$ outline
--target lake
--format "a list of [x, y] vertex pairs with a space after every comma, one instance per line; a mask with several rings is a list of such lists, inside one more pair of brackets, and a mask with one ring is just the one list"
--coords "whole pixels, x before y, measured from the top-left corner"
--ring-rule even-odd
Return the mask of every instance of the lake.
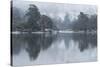
[[37, 33], [33, 34], [12, 34], [12, 52], [11, 57], [12, 55], [12, 62], [14, 66], [17, 66], [22, 65], [20, 66], [26, 65], [30, 65], [45, 64], [49, 64], [68, 63], [85, 62], [96, 61], [97, 59], [97, 35], [95, 34], [76, 33], [56, 33], [58, 34], [47, 33], [35, 34]]

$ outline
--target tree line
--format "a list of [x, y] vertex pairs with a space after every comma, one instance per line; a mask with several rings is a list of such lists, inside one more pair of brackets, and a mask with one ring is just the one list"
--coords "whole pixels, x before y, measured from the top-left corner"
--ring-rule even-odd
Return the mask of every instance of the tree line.
[[75, 30], [89, 31], [93, 31], [92, 30], [96, 31], [97, 27], [97, 15], [91, 15], [85, 14], [82, 12], [80, 12], [79, 16], [78, 14], [78, 19], [74, 21], [74, 24], [72, 24], [72, 29]]
[[12, 7], [12, 31], [29, 31], [27, 32], [32, 31], [46, 31], [46, 28], [48, 30], [52, 29], [56, 29], [56, 27], [53, 23], [52, 19], [48, 16], [44, 15], [41, 15], [37, 7], [38, 6], [36, 6], [32, 4], [31, 4], [29, 8], [28, 7], [28, 11], [25, 15], [23, 19], [20, 15], [19, 9], [15, 7]]
[[70, 17], [69, 16], [71, 15], [66, 14], [63, 21], [62, 20], [60, 17], [51, 18], [50, 16], [46, 15], [42, 15], [39, 11], [38, 7], [36, 5], [32, 4], [30, 4], [28, 9], [26, 13], [23, 15], [21, 11], [16, 7], [11, 6], [13, 7], [11, 7], [12, 15], [11, 13], [12, 19], [12, 31], [22, 31], [20, 32], [26, 31], [30, 32], [34, 31], [32, 32], [39, 31], [43, 31], [41, 32], [54, 30], [58, 31], [59, 30], [67, 30], [69, 29], [75, 31], [92, 31], [92, 30], [96, 31], [97, 27], [97, 16], [96, 14], [92, 15], [86, 14], [84, 12], [80, 12], [80, 13], [75, 20], [71, 21]]

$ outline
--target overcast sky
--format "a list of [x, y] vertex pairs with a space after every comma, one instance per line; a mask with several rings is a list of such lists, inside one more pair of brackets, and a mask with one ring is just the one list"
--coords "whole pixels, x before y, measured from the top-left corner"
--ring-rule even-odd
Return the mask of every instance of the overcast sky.
[[72, 16], [70, 17], [75, 17], [76, 16], [81, 12], [83, 12], [87, 14], [96, 14], [97, 12], [97, 7], [93, 5], [84, 5], [74, 4], [70, 4], [56, 3], [52, 3], [48, 2], [50, 3], [46, 2], [39, 2], [29, 1], [25, 1], [13, 0], [13, 6], [15, 6], [23, 10], [24, 11], [26, 11], [28, 8], [30, 3], [31, 4], [35, 4], [38, 8], [42, 15], [43, 14], [49, 14], [51, 16], [58, 16], [62, 18], [63, 20], [62, 16], [63, 18], [67, 12], [68, 13]]

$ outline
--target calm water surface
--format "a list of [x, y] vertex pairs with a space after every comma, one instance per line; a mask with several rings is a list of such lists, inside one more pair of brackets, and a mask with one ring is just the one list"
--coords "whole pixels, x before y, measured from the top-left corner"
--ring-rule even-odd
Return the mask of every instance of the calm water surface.
[[83, 33], [79, 34], [78, 33], [74, 34], [67, 34], [69, 33], [62, 34], [64, 33], [60, 34], [54, 34], [46, 33], [44, 34], [16, 34], [18, 35], [14, 34], [12, 36], [12, 52], [13, 50], [12, 55], [13, 65], [28, 65], [45, 64], [51, 64], [66, 63], [81, 62], [96, 61], [97, 57], [97, 39], [96, 34], [81, 34]]

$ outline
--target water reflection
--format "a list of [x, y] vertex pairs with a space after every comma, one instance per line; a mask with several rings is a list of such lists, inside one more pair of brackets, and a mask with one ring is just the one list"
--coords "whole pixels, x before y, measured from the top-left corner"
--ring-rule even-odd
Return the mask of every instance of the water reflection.
[[[49, 47], [50, 48], [52, 45], [56, 45], [58, 46], [61, 44], [59, 43], [54, 43], [57, 42], [61, 42], [63, 39], [64, 43], [63, 47], [67, 48], [66, 49], [67, 52], [71, 46], [71, 43], [73, 40], [74, 46], [78, 46], [78, 48], [80, 52], [85, 52], [83, 51], [91, 48], [96, 48], [97, 44], [97, 38], [96, 34], [76, 34], [78, 33], [74, 34], [66, 34], [68, 33], [62, 34], [56, 34], [56, 35], [49, 33], [45, 33], [43, 34], [19, 34], [17, 35], [13, 34], [12, 37], [12, 51], [13, 51], [12, 53], [13, 57], [13, 62], [17, 62], [16, 61], [14, 58], [16, 56], [18, 56], [17, 58], [19, 58], [19, 53], [21, 53], [21, 51], [25, 50], [28, 54], [29, 59], [30, 57], [30, 61], [34, 61], [37, 60], [38, 56], [39, 56], [41, 51], [47, 51]], [[55, 50], [56, 52], [56, 48], [55, 46]], [[71, 50], [70, 53], [72, 53]], [[17, 64], [19, 63], [14, 63]], [[22, 62], [22, 59], [21, 60]]]
[[51, 34], [23, 34], [21, 35], [13, 35], [12, 38], [12, 43], [13, 49], [12, 47], [13, 51], [13, 54], [18, 54], [19, 53], [21, 49], [25, 49], [28, 53], [30, 58], [30, 60], [35, 60], [37, 58], [40, 51], [41, 50], [45, 50], [49, 48], [51, 46], [52, 42], [56, 40], [56, 38], [55, 40], [56, 36], [54, 36]]
[[39, 36], [35, 35], [29, 35], [23, 40], [26, 40], [27, 44], [26, 51], [28, 52], [30, 59], [31, 60], [36, 59], [40, 51], [40, 40]]
[[89, 48], [90, 46], [92, 48], [97, 46], [97, 38], [96, 34], [73, 34], [73, 40], [78, 42], [80, 44], [78, 45], [81, 52], [84, 51], [84, 50]]

